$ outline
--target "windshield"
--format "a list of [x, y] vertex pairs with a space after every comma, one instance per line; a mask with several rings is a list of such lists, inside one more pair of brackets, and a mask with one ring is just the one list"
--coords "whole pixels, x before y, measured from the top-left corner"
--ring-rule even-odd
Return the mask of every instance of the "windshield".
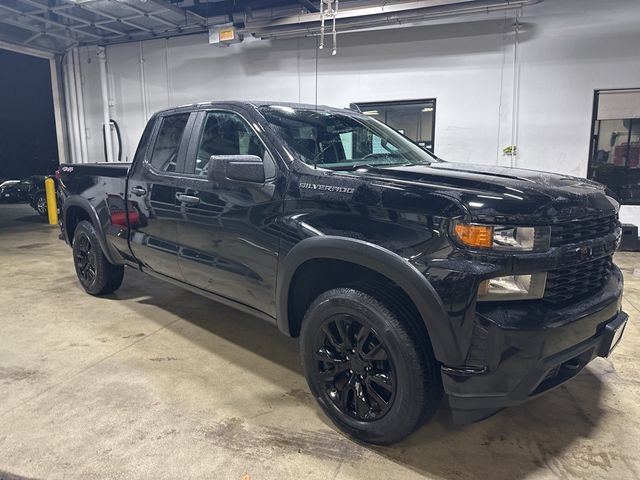
[[268, 106], [260, 109], [268, 122], [274, 126], [287, 144], [305, 163], [319, 167], [338, 170], [369, 166], [426, 164], [439, 161], [438, 159], [388, 126], [374, 119], [362, 115], [280, 106]]

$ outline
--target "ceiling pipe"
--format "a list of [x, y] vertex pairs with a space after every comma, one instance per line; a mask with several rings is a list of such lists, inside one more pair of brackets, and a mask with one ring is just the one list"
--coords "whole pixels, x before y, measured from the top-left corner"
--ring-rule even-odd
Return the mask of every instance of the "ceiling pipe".
[[[544, 0], [424, 0], [420, 1], [373, 7], [343, 9], [337, 14], [336, 23], [339, 31], [364, 29], [425, 21], [458, 15], [466, 15], [488, 13], [519, 9], [523, 7], [542, 2]], [[320, 15], [316, 13], [308, 13], [278, 18], [259, 20], [246, 20], [242, 33], [248, 33], [261, 38], [273, 38], [312, 35], [318, 34], [320, 30]]]

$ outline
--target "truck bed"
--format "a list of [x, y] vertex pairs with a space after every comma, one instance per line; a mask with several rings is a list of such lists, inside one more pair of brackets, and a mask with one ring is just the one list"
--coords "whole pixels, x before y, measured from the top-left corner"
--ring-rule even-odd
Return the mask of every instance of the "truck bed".
[[82, 220], [90, 220], [99, 231], [101, 238], [104, 242], [103, 249], [112, 263], [123, 263], [125, 258], [129, 256], [128, 239], [126, 224], [126, 195], [127, 175], [132, 163], [108, 163], [67, 164], [60, 165], [59, 173], [59, 188], [61, 204], [62, 221], [64, 226], [63, 233], [67, 241], [71, 241], [75, 225]]

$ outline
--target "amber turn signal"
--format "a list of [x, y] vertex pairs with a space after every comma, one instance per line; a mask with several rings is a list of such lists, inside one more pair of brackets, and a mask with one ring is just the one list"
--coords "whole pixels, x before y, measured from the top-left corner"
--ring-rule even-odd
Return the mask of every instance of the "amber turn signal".
[[457, 238], [460, 242], [467, 246], [485, 248], [491, 248], [493, 244], [493, 227], [489, 226], [479, 225], [460, 223], [456, 223], [454, 227], [454, 231]]

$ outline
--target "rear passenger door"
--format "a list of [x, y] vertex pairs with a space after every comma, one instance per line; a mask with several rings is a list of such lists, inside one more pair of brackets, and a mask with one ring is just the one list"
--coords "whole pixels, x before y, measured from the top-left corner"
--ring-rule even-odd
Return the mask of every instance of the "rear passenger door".
[[[270, 315], [275, 316], [275, 286], [279, 237], [277, 225], [281, 210], [283, 190], [284, 182], [277, 182], [282, 174], [266, 145], [242, 111], [231, 108], [227, 110], [201, 111], [194, 128], [186, 161], [187, 182], [182, 193], [184, 201], [180, 205], [185, 221], [178, 223], [178, 239], [180, 246], [179, 262], [185, 282], [200, 288], [236, 301]], [[266, 178], [263, 183], [232, 181], [224, 184], [207, 179], [207, 166], [211, 155], [256, 155], [262, 159]]]
[[130, 228], [129, 241], [132, 253], [143, 268], [177, 279], [182, 279], [178, 265], [177, 224], [181, 217], [180, 208], [175, 197], [180, 187], [180, 176], [184, 169], [186, 150], [196, 113], [183, 112], [160, 115], [157, 119], [149, 143], [145, 148], [142, 144], [136, 155], [128, 182], [127, 188]]

